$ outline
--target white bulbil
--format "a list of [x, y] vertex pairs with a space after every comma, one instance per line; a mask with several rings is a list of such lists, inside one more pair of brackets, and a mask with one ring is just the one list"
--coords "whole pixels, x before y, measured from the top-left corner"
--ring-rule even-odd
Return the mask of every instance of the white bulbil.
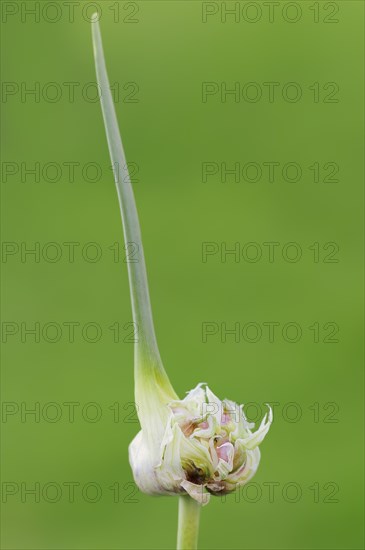
[[[257, 470], [260, 460], [260, 452], [258, 447], [267, 433], [272, 422], [272, 411], [270, 407], [256, 432], [252, 431], [254, 425], [248, 422], [243, 412], [243, 406], [228, 400], [220, 401], [205, 384], [199, 384], [195, 389], [191, 390], [183, 400], [173, 400], [164, 406], [166, 410], [166, 425], [161, 429], [162, 415], [149, 410], [149, 418], [140, 418], [143, 428], [129, 446], [129, 458], [135, 480], [140, 490], [149, 494], [166, 494], [187, 493], [202, 504], [206, 504], [209, 500], [210, 494], [221, 495], [231, 492], [251, 479]], [[163, 438], [157, 436], [163, 432]], [[149, 434], [143, 432], [148, 430]]]

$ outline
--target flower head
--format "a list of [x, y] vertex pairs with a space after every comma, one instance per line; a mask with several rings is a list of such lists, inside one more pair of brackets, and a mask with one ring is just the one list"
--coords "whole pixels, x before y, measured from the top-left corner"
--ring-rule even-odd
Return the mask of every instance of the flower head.
[[[230, 492], [249, 481], [257, 470], [260, 459], [259, 445], [268, 431], [272, 420], [271, 408], [256, 432], [252, 432], [253, 424], [248, 422], [243, 412], [243, 406], [228, 400], [220, 401], [205, 384], [200, 384], [182, 400], [174, 400], [166, 405], [167, 421], [162, 440], [154, 439], [153, 449], [147, 443], [142, 430], [131, 443], [129, 451], [131, 465], [137, 485], [142, 491], [152, 494], [163, 494], [186, 493], [204, 505], [209, 501], [209, 494], [222, 495]], [[151, 459], [152, 455], [159, 458], [154, 463]], [[159, 420], [156, 416], [156, 425]]]

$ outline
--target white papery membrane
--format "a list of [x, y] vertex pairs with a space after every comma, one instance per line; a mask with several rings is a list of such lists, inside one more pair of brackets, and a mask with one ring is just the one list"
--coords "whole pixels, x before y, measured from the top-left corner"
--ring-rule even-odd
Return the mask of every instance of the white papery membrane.
[[[228, 400], [221, 400], [213, 394], [207, 385], [199, 384], [182, 400], [175, 400], [166, 405], [168, 414], [162, 440], [140, 431], [129, 446], [129, 458], [135, 481], [141, 491], [150, 494], [176, 494], [187, 493], [203, 505], [209, 502], [210, 494], [217, 496], [226, 494], [247, 483], [255, 474], [260, 461], [260, 451], [258, 447], [269, 430], [273, 417], [270, 406], [257, 431], [253, 432], [254, 424], [248, 422], [243, 412], [243, 406]], [[156, 415], [156, 434], [161, 432], [161, 415]], [[154, 432], [153, 418], [148, 418], [148, 429]]]

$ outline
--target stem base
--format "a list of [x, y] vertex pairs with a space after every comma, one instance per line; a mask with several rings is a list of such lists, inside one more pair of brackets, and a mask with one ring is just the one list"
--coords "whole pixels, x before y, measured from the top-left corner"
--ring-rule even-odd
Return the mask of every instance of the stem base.
[[177, 550], [196, 550], [198, 540], [200, 513], [201, 505], [187, 494], [186, 496], [179, 497], [178, 531], [177, 542]]

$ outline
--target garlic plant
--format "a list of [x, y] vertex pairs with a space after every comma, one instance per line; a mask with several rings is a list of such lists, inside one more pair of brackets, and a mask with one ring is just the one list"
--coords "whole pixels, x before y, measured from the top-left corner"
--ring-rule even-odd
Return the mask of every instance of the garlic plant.
[[138, 252], [138, 262], [128, 262], [128, 268], [133, 318], [139, 329], [139, 337], [135, 347], [135, 397], [141, 429], [129, 447], [129, 459], [135, 481], [141, 491], [153, 495], [180, 495], [178, 535], [178, 549], [196, 549], [201, 505], [207, 504], [211, 495], [224, 495], [249, 481], [257, 470], [260, 459], [259, 445], [267, 433], [272, 421], [271, 408], [256, 432], [252, 432], [254, 425], [247, 422], [242, 407], [229, 400], [221, 400], [213, 394], [206, 384], [198, 384], [183, 400], [179, 400], [162, 365], [154, 330], [140, 228], [132, 189], [126, 167], [126, 161], [119, 131], [105, 64], [97, 13], [92, 19], [92, 32], [97, 78], [101, 92], [101, 104], [123, 222], [125, 245], [133, 243]]

